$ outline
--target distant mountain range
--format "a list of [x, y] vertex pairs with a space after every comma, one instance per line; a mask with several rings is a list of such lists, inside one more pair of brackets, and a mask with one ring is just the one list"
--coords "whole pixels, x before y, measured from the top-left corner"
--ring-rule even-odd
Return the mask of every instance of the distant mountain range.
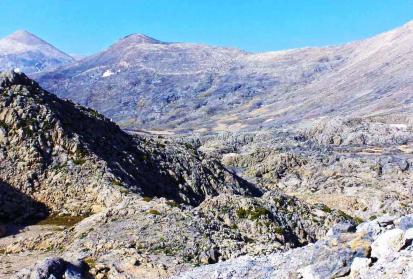
[[51, 58], [60, 61], [60, 68], [46, 67], [39, 71], [33, 70], [28, 71], [44, 87], [57, 95], [96, 109], [120, 124], [123, 128], [134, 130], [160, 130], [164, 132], [183, 133], [194, 132], [205, 133], [222, 131], [253, 130], [261, 128], [300, 124], [326, 117], [400, 117], [405, 118], [405, 112], [413, 112], [413, 72], [409, 70], [413, 64], [413, 21], [399, 28], [372, 38], [339, 46], [319, 48], [307, 48], [255, 54], [233, 49], [186, 43], [167, 43], [139, 34], [127, 36], [100, 53], [76, 61], [58, 51], [50, 51]]
[[74, 62], [74, 58], [68, 55], [36, 36], [24, 30], [20, 30], [0, 40], [0, 70], [7, 70], [13, 68], [17, 68], [29, 74], [49, 70]]

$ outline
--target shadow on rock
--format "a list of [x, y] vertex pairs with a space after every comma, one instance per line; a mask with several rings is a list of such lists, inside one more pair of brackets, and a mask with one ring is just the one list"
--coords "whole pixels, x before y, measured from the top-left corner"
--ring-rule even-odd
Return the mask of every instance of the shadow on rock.
[[12, 234], [16, 234], [24, 226], [33, 224], [46, 217], [49, 212], [47, 207], [43, 204], [32, 199], [32, 198], [16, 189], [7, 183], [0, 181], [0, 237], [6, 236]]

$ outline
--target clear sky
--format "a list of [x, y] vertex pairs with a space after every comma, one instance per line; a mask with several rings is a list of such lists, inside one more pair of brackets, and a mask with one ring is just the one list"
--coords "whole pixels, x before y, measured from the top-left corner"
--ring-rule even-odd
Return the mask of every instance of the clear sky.
[[6, 36], [18, 29], [28, 30], [68, 53], [90, 54], [105, 48], [123, 36], [133, 33], [143, 33], [163, 41], [178, 41], [202, 43], [238, 48], [254, 52], [311, 46], [317, 46], [337, 44], [367, 37], [399, 26], [413, 19], [413, 0], [198, 0], [21, 0], [0, 0], [0, 37]]

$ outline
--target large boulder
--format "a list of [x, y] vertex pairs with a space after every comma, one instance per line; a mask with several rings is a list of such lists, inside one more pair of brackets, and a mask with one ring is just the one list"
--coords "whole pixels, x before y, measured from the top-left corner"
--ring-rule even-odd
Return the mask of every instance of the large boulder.
[[404, 231], [400, 229], [394, 229], [387, 231], [379, 236], [372, 244], [372, 251], [371, 256], [377, 258], [383, 258], [391, 255], [395, 252], [397, 252], [406, 244], [406, 240], [404, 235]]

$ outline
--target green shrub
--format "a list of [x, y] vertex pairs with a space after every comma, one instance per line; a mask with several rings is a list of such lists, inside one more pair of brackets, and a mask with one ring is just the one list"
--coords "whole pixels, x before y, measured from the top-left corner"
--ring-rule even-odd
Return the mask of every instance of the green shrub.
[[236, 211], [236, 213], [237, 217], [243, 219], [248, 217], [248, 215], [247, 210], [246, 210], [243, 208], [238, 208]]
[[118, 179], [114, 179], [110, 182], [114, 185], [117, 186], [122, 186], [122, 185], [121, 181], [117, 180]]
[[83, 165], [86, 161], [85, 159], [81, 158], [76, 158], [78, 159], [73, 159], [73, 163], [76, 165]]
[[37, 223], [37, 225], [54, 225], [67, 227], [71, 227], [78, 223], [84, 219], [89, 216], [65, 216], [51, 215]]
[[365, 221], [361, 218], [356, 216], [356, 217], [353, 218], [357, 225], [362, 223]]

